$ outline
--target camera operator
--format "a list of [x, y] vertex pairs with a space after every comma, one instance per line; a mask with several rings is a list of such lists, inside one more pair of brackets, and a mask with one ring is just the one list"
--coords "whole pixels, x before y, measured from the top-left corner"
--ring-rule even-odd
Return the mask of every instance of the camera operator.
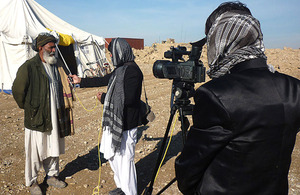
[[291, 155], [300, 126], [300, 81], [287, 75], [276, 72], [266, 64], [267, 58], [264, 53], [263, 37], [258, 20], [253, 17], [249, 9], [243, 4], [239, 2], [227, 2], [220, 5], [207, 19], [205, 33], [207, 37], [207, 51], [209, 68], [208, 73], [212, 80], [198, 88], [194, 97], [195, 103], [193, 114], [193, 125], [189, 131], [185, 145], [181, 154], [176, 160], [175, 165], [178, 186], [182, 194], [288, 194], [288, 174], [291, 161]]

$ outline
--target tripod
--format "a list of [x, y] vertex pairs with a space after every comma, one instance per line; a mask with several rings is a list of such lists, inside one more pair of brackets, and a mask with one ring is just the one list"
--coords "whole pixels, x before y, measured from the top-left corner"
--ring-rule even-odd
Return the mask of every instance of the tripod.
[[[175, 114], [178, 109], [179, 113], [179, 117], [181, 124], [182, 136], [183, 146], [185, 143], [186, 138], [188, 127], [189, 129], [189, 122], [186, 116], [187, 115], [191, 115], [193, 110], [193, 105], [190, 104], [190, 102], [189, 98], [194, 91], [194, 84], [190, 83], [182, 82], [174, 82], [173, 80], [173, 86], [172, 95], [177, 94], [176, 99], [173, 105], [171, 105], [171, 111], [169, 119], [165, 133], [159, 153], [153, 173], [152, 178], [150, 182], [148, 187], [146, 189], [144, 195], [151, 195], [153, 190], [153, 187], [158, 170], [165, 150], [166, 143], [172, 122]], [[174, 178], [161, 190], [157, 193], [160, 194], [176, 181], [176, 178]], [[178, 96], [178, 92], [179, 90], [179, 94]]]

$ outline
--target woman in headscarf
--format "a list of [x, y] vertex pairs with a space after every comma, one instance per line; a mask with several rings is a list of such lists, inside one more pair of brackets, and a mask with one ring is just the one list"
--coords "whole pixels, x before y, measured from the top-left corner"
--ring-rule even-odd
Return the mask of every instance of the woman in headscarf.
[[184, 148], [180, 156], [176, 160], [175, 167], [179, 190], [184, 194], [288, 194], [288, 174], [291, 161], [291, 155], [300, 126], [300, 81], [292, 77], [274, 71], [266, 62], [267, 58], [264, 53], [263, 37], [258, 20], [254, 18], [249, 10], [244, 4], [237, 2], [226, 2], [218, 7], [208, 18], [206, 24], [207, 46], [208, 63], [210, 68], [207, 74], [213, 79], [197, 89], [194, 97], [195, 105], [193, 112], [193, 126], [190, 128]]
[[101, 142], [100, 151], [104, 154], [104, 158], [108, 160], [114, 173], [114, 178], [117, 188], [111, 191], [110, 194], [116, 194], [137, 195], [137, 178], [134, 160], [135, 152], [135, 147], [137, 140], [137, 130], [140, 108], [140, 101], [142, 86], [143, 75], [139, 67], [134, 61], [134, 56], [131, 47], [125, 39], [117, 38], [111, 41], [108, 48], [111, 54], [113, 64], [115, 68], [113, 72], [103, 77], [87, 78], [80, 78], [75, 75], [71, 75], [75, 84], [80, 82], [80, 87], [93, 87], [108, 86], [107, 93], [98, 92], [97, 97], [104, 105], [102, 122], [103, 128], [102, 140]]

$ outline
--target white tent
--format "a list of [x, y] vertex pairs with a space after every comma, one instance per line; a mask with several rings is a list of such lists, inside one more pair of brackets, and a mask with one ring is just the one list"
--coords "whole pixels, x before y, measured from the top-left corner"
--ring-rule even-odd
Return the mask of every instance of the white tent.
[[34, 56], [36, 52], [32, 50], [31, 45], [32, 41], [40, 32], [50, 32], [60, 39], [58, 53], [64, 57], [59, 56], [68, 66], [72, 73], [81, 76], [79, 77], [93, 76], [88, 74], [92, 73], [96, 76], [100, 76], [105, 74], [105, 66], [107, 63], [105, 56], [105, 39], [101, 37], [94, 35], [79, 29], [69, 24], [56, 16], [37, 3], [33, 0], [1, 0], [0, 9], [0, 90], [10, 93], [11, 91], [12, 84], [19, 66], [23, 64], [28, 59]]

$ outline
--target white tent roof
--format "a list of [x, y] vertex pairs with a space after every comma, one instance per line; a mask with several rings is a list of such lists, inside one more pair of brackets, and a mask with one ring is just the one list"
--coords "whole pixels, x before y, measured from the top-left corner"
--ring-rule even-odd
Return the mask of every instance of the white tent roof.
[[48, 31], [46, 28], [53, 30], [60, 33], [71, 35], [78, 42], [84, 42], [91, 38], [91, 36], [101, 45], [105, 45], [104, 38], [94, 35], [79, 29], [68, 23], [59, 18], [53, 14], [37, 3], [33, 0], [1, 0], [0, 11], [0, 26], [1, 36], [2, 40], [8, 43], [14, 44], [18, 44], [22, 43], [27, 35], [32, 38], [35, 38], [40, 32], [44, 32]]
[[80, 50], [79, 46], [86, 44], [91, 44], [91, 42], [95, 42], [102, 47], [105, 48], [105, 38], [94, 35], [79, 29], [57, 17], [33, 0], [1, 0], [0, 7], [0, 85], [0, 89], [10, 90], [17, 71], [20, 65], [21, 65], [28, 59], [34, 56], [35, 52], [31, 48], [32, 41], [40, 32], [49, 32], [49, 29], [58, 33], [66, 34], [72, 36], [75, 41], [77, 49], [74, 53], [78, 60], [80, 57]]

